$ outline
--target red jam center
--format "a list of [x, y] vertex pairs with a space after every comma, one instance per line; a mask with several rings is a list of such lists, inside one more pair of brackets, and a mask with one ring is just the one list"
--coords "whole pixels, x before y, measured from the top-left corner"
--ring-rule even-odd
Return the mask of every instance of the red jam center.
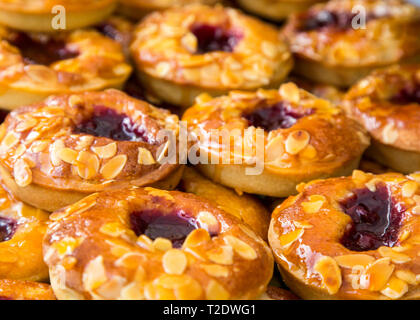
[[[318, 12], [309, 14], [304, 20], [300, 28], [301, 31], [313, 31], [322, 29], [327, 28], [332, 28], [338, 30], [344, 31], [350, 29], [352, 25], [353, 20], [356, 18], [357, 14], [349, 12], [335, 12], [325, 10]], [[366, 22], [373, 19], [378, 18], [372, 14], [368, 14], [366, 17]]]
[[107, 37], [112, 39], [118, 41], [122, 40], [123, 36], [121, 32], [112, 24], [108, 22], [109, 23], [103, 22], [105, 23], [100, 24], [95, 27], [96, 30]]
[[420, 84], [418, 85], [413, 85], [402, 89], [398, 94], [391, 98], [391, 102], [395, 104], [401, 104], [401, 105], [413, 103], [420, 104]]
[[146, 130], [132, 120], [131, 118], [124, 114], [119, 114], [113, 109], [108, 108], [104, 106], [95, 106], [93, 110], [92, 116], [88, 119], [75, 126], [74, 133], [78, 134], [82, 133], [100, 137], [104, 137], [119, 141], [134, 141], [151, 143], [154, 139], [147, 134]]
[[158, 210], [152, 209], [150, 210], [138, 211], [131, 213], [130, 218], [131, 227], [137, 236], [144, 234], [153, 240], [159, 237], [165, 238], [170, 240], [175, 248], [180, 248], [188, 235], [195, 229], [197, 229], [197, 224], [196, 220], [188, 216], [185, 212], [181, 210], [168, 214], [163, 214]]
[[368, 188], [355, 190], [354, 195], [342, 202], [341, 205], [344, 212], [352, 218], [353, 222], [341, 240], [341, 243], [350, 250], [355, 251], [362, 251], [375, 250], [382, 246], [393, 247], [398, 240], [398, 233], [401, 226], [402, 216], [406, 209], [394, 200], [385, 184], [377, 184], [376, 191], [372, 192]]
[[35, 39], [23, 32], [13, 33], [12, 39], [8, 40], [10, 44], [18, 48], [24, 58], [24, 62], [28, 64], [33, 64], [50, 65], [55, 62], [62, 60], [76, 58], [79, 54], [79, 52], [69, 49], [64, 41], [54, 39], [46, 36], [45, 38]]
[[5, 119], [9, 113], [9, 111], [4, 110], [0, 109], [0, 124], [4, 122]]
[[196, 24], [191, 28], [191, 32], [194, 34], [197, 39], [198, 43], [197, 52], [195, 52], [199, 54], [203, 54], [215, 51], [233, 52], [236, 46], [243, 36], [231, 30], [226, 30], [221, 27], [204, 24]]
[[292, 127], [296, 123], [298, 119], [311, 114], [315, 111], [309, 109], [308, 112], [304, 114], [297, 112], [290, 107], [281, 102], [279, 102], [271, 106], [259, 108], [253, 111], [252, 113], [244, 114], [243, 117], [248, 120], [249, 125], [252, 126], [261, 128], [267, 131], [270, 131], [278, 129], [286, 129]]
[[17, 223], [16, 220], [8, 218], [0, 217], [0, 242], [2, 242], [10, 240], [13, 236], [16, 231], [17, 227]]

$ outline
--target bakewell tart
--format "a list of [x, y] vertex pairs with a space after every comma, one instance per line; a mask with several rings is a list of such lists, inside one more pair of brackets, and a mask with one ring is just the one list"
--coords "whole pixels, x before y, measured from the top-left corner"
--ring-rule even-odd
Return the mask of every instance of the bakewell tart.
[[120, 45], [116, 42], [92, 30], [81, 30], [51, 35], [43, 33], [27, 33], [17, 31], [0, 26], [0, 107], [7, 109], [13, 109], [19, 106], [39, 102], [51, 95], [56, 94], [98, 90], [109, 88], [121, 88], [124, 83], [133, 69], [125, 61], [124, 55]]
[[[0, 187], [0, 278], [15, 279], [37, 281], [43, 281], [48, 279], [48, 269], [43, 260], [42, 249], [42, 240], [45, 234], [49, 217], [47, 213], [43, 211], [32, 207], [16, 199], [7, 192], [4, 188]], [[0, 298], [2, 295], [3, 284], [0, 279]]]
[[420, 299], [420, 259], [419, 255], [420, 235], [420, 200], [419, 175], [407, 176], [396, 173], [374, 175], [355, 170], [352, 176], [315, 181], [298, 186], [299, 194], [289, 198], [273, 212], [269, 234], [269, 242], [284, 280], [290, 289], [304, 299]]
[[120, 0], [118, 11], [122, 14], [133, 19], [140, 19], [151, 13], [155, 11], [160, 11], [168, 9], [175, 7], [181, 7], [193, 4], [213, 5], [219, 2], [219, 0]]
[[271, 286], [269, 286], [264, 294], [259, 297], [259, 300], [299, 300], [299, 298], [294, 294], [288, 290], [282, 288]]
[[313, 6], [307, 11], [293, 15], [285, 28], [284, 33], [291, 43], [291, 47], [296, 59], [294, 72], [315, 81], [347, 88], [376, 68], [389, 66], [395, 63], [412, 63], [420, 60], [420, 40], [418, 31], [420, 27], [420, 8], [402, 0], [334, 0], [326, 3]]
[[[198, 98], [196, 104], [184, 113], [183, 120], [187, 122], [194, 145], [190, 148], [190, 153], [199, 153], [198, 169], [206, 176], [216, 182], [244, 192], [275, 197], [285, 197], [295, 193], [297, 184], [318, 178], [347, 175], [357, 168], [362, 154], [369, 144], [369, 137], [361, 125], [345, 116], [343, 111], [326, 100], [318, 98], [299, 88], [293, 83], [282, 84], [279, 90], [259, 90], [255, 92], [232, 91], [228, 96], [213, 98], [203, 95]], [[261, 172], [256, 171], [263, 166]]]
[[273, 257], [268, 245], [245, 224], [235, 217], [218, 208], [214, 204], [194, 195], [176, 191], [167, 191], [151, 188], [133, 188], [108, 191], [91, 195], [77, 203], [51, 214], [51, 223], [44, 241], [44, 258], [49, 267], [52, 287], [58, 299], [122, 299], [132, 300], [145, 299], [152, 300], [175, 299], [183, 300], [208, 299], [254, 299], [265, 291], [273, 272]]
[[275, 21], [282, 21], [287, 18], [294, 13], [303, 11], [307, 9], [313, 5], [317, 3], [325, 1], [326, 0], [257, 0], [259, 1], [251, 0], [237, 0], [239, 6], [248, 12], [262, 17], [263, 18]]
[[[72, 30], [93, 25], [102, 21], [113, 12], [117, 4], [117, 0], [0, 0], [0, 24], [23, 31], [38, 32], [57, 32], [57, 27], [64, 27], [65, 30]], [[55, 16], [57, 18], [58, 26], [53, 25]], [[63, 15], [62, 19], [59, 14]]]
[[348, 115], [362, 124], [372, 136], [372, 145], [368, 150], [367, 155], [379, 163], [403, 173], [409, 173], [420, 170], [420, 133], [418, 124], [420, 120], [420, 65], [412, 65], [404, 66], [396, 65], [386, 69], [375, 71], [367, 77], [361, 80], [348, 91], [344, 98], [343, 105]]
[[56, 300], [50, 285], [43, 283], [27, 281], [18, 280], [0, 279], [0, 300]]
[[220, 6], [212, 7], [196, 5], [183, 8], [177, 8], [152, 14], [140, 23], [136, 29], [131, 47], [131, 52], [136, 65], [138, 75], [147, 90], [163, 101], [183, 107], [190, 107], [194, 102], [194, 98], [205, 91], [213, 96], [224, 94], [234, 89], [252, 90], [262, 87], [277, 87], [285, 78], [291, 69], [293, 63], [291, 54], [287, 45], [276, 28], [243, 14], [237, 10]]
[[[12, 112], [0, 127], [0, 174], [7, 188], [20, 199], [38, 208], [53, 211], [75, 202], [92, 193], [109, 189], [136, 186], [153, 186], [170, 189], [175, 188], [181, 177], [183, 167], [167, 156], [174, 144], [178, 145], [178, 117], [165, 110], [156, 108], [142, 101], [134, 99], [119, 91], [112, 89], [106, 91], [57, 96], [53, 96], [41, 103], [20, 108]], [[161, 132], [169, 132], [168, 136], [162, 136]]]
[[194, 194], [216, 203], [217, 207], [233, 215], [249, 226], [254, 232], [264, 240], [267, 240], [268, 229], [271, 216], [270, 212], [256, 199], [249, 195], [243, 194], [239, 194], [235, 191], [215, 183], [201, 175], [198, 171], [190, 167], [186, 167], [184, 171], [182, 179], [178, 188], [185, 192]]

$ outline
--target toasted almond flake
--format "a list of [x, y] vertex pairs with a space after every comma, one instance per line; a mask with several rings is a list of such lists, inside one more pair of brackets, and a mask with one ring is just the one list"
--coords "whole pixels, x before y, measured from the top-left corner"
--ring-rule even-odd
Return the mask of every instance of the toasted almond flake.
[[[408, 239], [410, 237], [411, 233], [411, 231], [407, 229], [406, 229], [402, 231], [399, 238], [399, 242], [401, 243]], [[398, 248], [399, 247], [394, 247], [392, 249], [395, 251], [399, 251], [394, 249]]]
[[124, 234], [125, 233], [125, 229], [124, 228], [120, 223], [116, 222], [111, 222], [113, 223], [109, 223], [102, 225], [99, 231], [104, 234], [113, 237], [118, 237]]
[[211, 229], [210, 228], [218, 225], [218, 221], [217, 220], [212, 213], [211, 213], [207, 211], [202, 211], [197, 215], [197, 219], [199, 222], [201, 227], [207, 230]]
[[123, 169], [127, 161], [127, 156], [125, 155], [118, 155], [111, 159], [105, 164], [101, 168], [100, 172], [105, 179], [113, 179], [119, 175]]
[[188, 247], [192, 247], [200, 245], [208, 242], [212, 239], [211, 238], [207, 230], [200, 228], [201, 229], [196, 229], [194, 230], [188, 235], [183, 244], [183, 248]]
[[75, 164], [78, 156], [78, 152], [72, 149], [68, 148], [61, 148], [57, 153], [58, 157], [63, 161], [70, 164]]
[[369, 175], [360, 170], [354, 170], [352, 174], [352, 179], [355, 180], [363, 182], [367, 181], [369, 179]]
[[157, 75], [160, 77], [164, 77], [168, 75], [170, 73], [171, 69], [171, 65], [167, 62], [161, 62], [157, 64], [156, 69]]
[[8, 133], [7, 133], [3, 140], [1, 144], [1, 148], [6, 151], [18, 144], [20, 136], [14, 132], [12, 131]]
[[24, 159], [20, 158], [15, 162], [14, 169], [14, 177], [16, 184], [20, 186], [21, 187], [25, 187], [32, 183], [32, 172], [30, 168]]
[[404, 184], [401, 189], [402, 195], [403, 197], [407, 197], [408, 198], [412, 197], [417, 190], [418, 186], [419, 185], [415, 182], [413, 181], [409, 181], [405, 183]]
[[375, 192], [377, 188], [377, 184], [382, 182], [382, 180], [378, 178], [374, 178], [372, 179], [365, 184], [365, 185], [371, 192]]
[[76, 258], [72, 256], [67, 256], [65, 257], [64, 257], [61, 264], [66, 270], [70, 270], [74, 268], [74, 267], [77, 263], [77, 258]]
[[151, 152], [147, 149], [140, 147], [138, 150], [138, 164], [149, 165], [155, 164], [156, 162]]
[[189, 277], [187, 285], [181, 286], [175, 288], [175, 295], [177, 299], [182, 300], [197, 300], [201, 298], [203, 291], [203, 290], [199, 282]]
[[382, 136], [384, 143], [388, 144], [392, 144], [395, 143], [398, 138], [399, 135], [397, 130], [394, 128], [394, 124], [393, 123], [389, 123], [384, 127], [382, 132]]
[[162, 263], [163, 267], [166, 273], [171, 274], [175, 274], [179, 275], [183, 273], [185, 270], [187, 266], [187, 258], [185, 254], [180, 250], [176, 249], [171, 249], [167, 251], [166, 251], [164, 255], [163, 254]]
[[33, 128], [34, 127], [38, 124], [37, 120], [34, 118], [28, 118], [23, 121], [19, 122], [15, 129], [18, 132], [23, 132]]
[[400, 279], [406, 282], [411, 285], [417, 285], [417, 283], [416, 274], [408, 270], [398, 270], [395, 272], [395, 276]]
[[91, 291], [96, 289], [100, 286], [107, 281], [107, 278], [102, 256], [98, 256], [89, 262], [86, 266], [84, 270], [82, 279], [84, 288], [87, 291]]
[[97, 156], [87, 151], [81, 151], [78, 155], [76, 161], [77, 174], [83, 179], [87, 179], [86, 180], [94, 178], [98, 173], [100, 164], [100, 162]]
[[157, 162], [161, 164], [162, 164], [162, 160], [164, 159], [166, 154], [168, 151], [170, 145], [170, 141], [168, 140], [164, 145], [159, 147], [157, 155]]
[[387, 284], [386, 285], [381, 291], [382, 294], [392, 299], [397, 299], [401, 298], [404, 294], [408, 292], [408, 286], [406, 282], [396, 277], [391, 277]]
[[30, 148], [31, 152], [35, 153], [39, 153], [44, 151], [48, 148], [49, 144], [48, 142], [44, 141], [35, 141], [31, 146]]
[[308, 221], [294, 221], [293, 223], [296, 227], [297, 228], [305, 229], [309, 229], [313, 228], [313, 224], [312, 226]]
[[144, 294], [143, 294], [141, 286], [135, 282], [133, 282], [129, 284], [122, 288], [121, 293], [121, 299], [126, 300], [144, 300]]
[[42, 83], [49, 86], [54, 85], [57, 81], [57, 72], [52, 69], [48, 67], [43, 65], [33, 64], [34, 65], [29, 65], [25, 66], [25, 73], [34, 81], [38, 83]]
[[219, 247], [211, 250], [207, 252], [207, 255], [210, 260], [215, 263], [220, 264], [227, 265], [231, 265], [233, 262], [233, 248], [230, 246], [221, 246]]
[[378, 248], [378, 251], [381, 256], [384, 257], [390, 258], [392, 261], [393, 262], [399, 264], [408, 262], [412, 260], [410, 257], [411, 256], [405, 255], [406, 254], [396, 252], [390, 248], [385, 246], [381, 246], [383, 247]]
[[26, 148], [23, 144], [19, 144], [15, 151], [14, 157], [15, 155], [15, 157], [19, 157], [21, 156], [25, 153], [26, 149]]
[[181, 43], [185, 49], [186, 49], [191, 53], [195, 53], [197, 49], [198, 42], [197, 39], [193, 33], [189, 32], [183, 36], [181, 40]]
[[229, 269], [226, 267], [219, 265], [214, 265], [203, 265], [201, 266], [204, 271], [209, 275], [215, 277], [227, 277], [229, 274]]
[[253, 260], [257, 258], [258, 257], [257, 253], [254, 248], [253, 249], [250, 245], [243, 241], [235, 237], [230, 235], [226, 235], [223, 239], [224, 240], [226, 244], [230, 245], [236, 253], [244, 259], [249, 260]]
[[72, 107], [76, 107], [82, 105], [83, 101], [83, 100], [80, 96], [76, 95], [72, 95], [70, 96], [68, 101], [70, 106]]
[[117, 144], [114, 142], [107, 145], [102, 146], [98, 147], [92, 147], [93, 152], [95, 152], [101, 160], [102, 159], [107, 159], [111, 158], [116, 155], [117, 149]]
[[266, 158], [267, 162], [274, 161], [277, 159], [281, 158], [284, 154], [285, 150], [283, 137], [281, 136], [277, 136], [269, 141], [266, 147]]
[[213, 98], [212, 96], [207, 93], [202, 93], [195, 98], [195, 102], [197, 105], [201, 105], [206, 103], [212, 100]]
[[323, 284], [326, 288], [329, 294], [333, 294], [337, 293], [341, 286], [342, 280], [341, 271], [336, 261], [332, 258], [328, 256], [324, 256], [317, 260], [314, 266], [314, 270], [320, 275]]
[[266, 41], [263, 41], [261, 44], [261, 49], [264, 55], [271, 59], [273, 59], [277, 56], [278, 52], [277, 46], [274, 43]]
[[285, 99], [291, 102], [296, 104], [299, 103], [300, 99], [300, 92], [298, 87], [294, 83], [290, 82], [282, 85], [281, 86], [279, 90], [280, 95]]
[[317, 213], [321, 209], [325, 202], [325, 197], [323, 201], [322, 199], [315, 200], [315, 198], [313, 199], [310, 198], [308, 202], [302, 202], [302, 207], [305, 212], [309, 214], [313, 214]]
[[81, 238], [77, 238], [77, 239], [70, 237], [66, 237], [61, 240], [53, 244], [52, 247], [56, 249], [57, 252], [60, 257], [72, 254], [75, 249], [80, 246], [80, 245], [83, 241], [83, 239]]
[[301, 238], [304, 233], [304, 229], [302, 229], [296, 228], [295, 230], [288, 233], [284, 234], [279, 237], [280, 245], [281, 245], [283, 249], [286, 249], [296, 241]]
[[221, 284], [214, 280], [210, 280], [209, 284], [207, 285], [206, 292], [206, 298], [209, 300], [225, 300], [229, 299], [230, 295], [229, 293]]
[[339, 266], [345, 268], [349, 268], [351, 269], [358, 266], [365, 267], [374, 262], [375, 260], [376, 259], [372, 256], [365, 254], [351, 254], [347, 255], [337, 256], [333, 259], [335, 259]]
[[51, 145], [50, 152], [50, 159], [53, 166], [59, 166], [61, 163], [61, 159], [58, 155], [59, 151], [65, 148], [64, 142], [61, 140], [57, 140]]
[[412, 213], [416, 215], [420, 215], [420, 205], [416, 205], [418, 206], [413, 207], [411, 211]]
[[145, 235], [140, 235], [137, 240], [137, 244], [141, 247], [149, 251], [154, 251], [153, 241], [148, 237]]
[[367, 288], [371, 291], [379, 291], [383, 289], [391, 276], [394, 270], [395, 266], [390, 263], [392, 259], [388, 258], [383, 258], [377, 260], [369, 266], [366, 271], [366, 275], [369, 283]]
[[308, 132], [303, 130], [297, 130], [290, 133], [285, 142], [285, 151], [292, 155], [296, 155], [297, 154], [307, 147], [308, 144], [310, 139], [310, 136]]
[[304, 150], [300, 152], [300, 157], [307, 159], [315, 159], [317, 155], [317, 150], [312, 145], [308, 145]]
[[160, 251], [164, 251], [164, 252], [169, 250], [172, 249], [172, 242], [169, 240], [164, 238], [158, 237], [153, 241], [153, 245], [156, 250]]
[[168, 191], [164, 190], [157, 189], [150, 187], [146, 187], [143, 189], [149, 193], [147, 194], [165, 199], [172, 202], [174, 199], [170, 193]]

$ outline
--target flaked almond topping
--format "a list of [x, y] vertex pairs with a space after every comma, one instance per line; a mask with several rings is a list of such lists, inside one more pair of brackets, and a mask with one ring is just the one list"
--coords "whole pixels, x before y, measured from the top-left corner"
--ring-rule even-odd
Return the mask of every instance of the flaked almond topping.
[[376, 259], [372, 256], [365, 254], [351, 254], [347, 255], [337, 256], [333, 259], [335, 259], [339, 266], [345, 268], [349, 268], [351, 269], [358, 266], [365, 267], [374, 262], [375, 260]]
[[106, 159], [111, 158], [116, 155], [117, 149], [117, 144], [114, 142], [107, 145], [98, 147], [92, 147], [93, 152], [94, 152], [97, 154], [100, 159]]
[[404, 197], [405, 197], [409, 198], [413, 196], [417, 190], [418, 186], [419, 185], [415, 182], [413, 181], [409, 181], [405, 183], [404, 184], [401, 189], [402, 195]]
[[122, 300], [144, 300], [144, 294], [143, 294], [141, 286], [135, 282], [133, 282], [129, 284], [122, 288], [120, 295]]
[[306, 148], [309, 142], [310, 138], [310, 136], [308, 132], [303, 130], [297, 130], [290, 133], [285, 142], [285, 147], [286, 151], [290, 154], [295, 155], [302, 151], [305, 147]]
[[102, 225], [99, 231], [104, 234], [113, 237], [118, 237], [124, 234], [125, 232], [125, 230], [123, 226], [119, 223], [113, 222], [115, 223], [109, 223]]
[[241, 240], [233, 236], [228, 235], [223, 238], [226, 244], [230, 245], [236, 253], [244, 259], [249, 260], [253, 260], [257, 258], [258, 257], [257, 253], [254, 248], [253, 248], [248, 244]]
[[207, 285], [206, 292], [206, 298], [209, 300], [225, 300], [229, 299], [230, 295], [229, 293], [221, 284], [214, 280], [210, 280], [209, 284]]
[[72, 256], [67, 256], [63, 258], [61, 265], [67, 270], [71, 270], [77, 263], [77, 258]]
[[180, 250], [176, 249], [171, 249], [167, 251], [166, 251], [164, 255], [163, 254], [162, 263], [163, 267], [166, 273], [171, 274], [176, 274], [178, 275], [182, 274], [185, 270], [187, 266], [187, 258], [185, 254], [185, 253]]
[[212, 239], [211, 238], [207, 230], [203, 229], [199, 228], [201, 229], [196, 229], [194, 230], [188, 235], [183, 244], [183, 248], [188, 247], [192, 247], [200, 245], [208, 242]]
[[297, 227], [295, 228], [309, 229], [313, 228], [313, 224], [312, 226], [308, 221], [294, 221], [293, 224]]
[[19, 144], [15, 151], [14, 157], [15, 155], [15, 157], [19, 157], [21, 156], [25, 153], [26, 149], [26, 148], [23, 144]]
[[207, 255], [210, 260], [215, 263], [220, 264], [227, 265], [231, 265], [233, 262], [233, 248], [230, 246], [221, 246], [219, 247], [211, 250], [207, 252]]
[[37, 153], [45, 151], [48, 148], [49, 144], [47, 141], [35, 141], [31, 146], [30, 148], [33, 153]]
[[407, 270], [398, 270], [395, 272], [395, 276], [400, 279], [406, 282], [411, 285], [417, 285], [417, 283], [416, 274], [411, 271]]
[[266, 147], [266, 159], [268, 162], [273, 161], [282, 157], [285, 151], [283, 137], [279, 136], [277, 136], [269, 141]]
[[41, 65], [29, 65], [25, 67], [25, 71], [28, 76], [34, 81], [40, 83], [47, 83], [48, 85], [55, 84], [57, 81], [57, 73], [49, 67]]
[[189, 32], [183, 36], [181, 40], [181, 43], [184, 47], [186, 49], [191, 53], [195, 53], [197, 50], [197, 46], [198, 42], [197, 39], [193, 33]]
[[408, 292], [408, 286], [406, 282], [394, 276], [390, 278], [390, 279], [383, 289], [382, 288], [381, 293], [389, 298], [394, 299], [398, 299], [405, 295], [404, 294]]
[[382, 135], [384, 143], [388, 144], [392, 144], [395, 143], [398, 138], [399, 135], [397, 130], [395, 128], [393, 123], [388, 123], [383, 129]]
[[138, 164], [149, 165], [155, 164], [156, 162], [151, 152], [147, 149], [140, 147], [138, 150]]
[[107, 278], [102, 256], [98, 256], [89, 262], [86, 266], [84, 270], [82, 279], [84, 288], [87, 291], [91, 291], [96, 289], [106, 282]]
[[205, 104], [213, 99], [213, 97], [207, 93], [203, 93], [201, 94], [195, 98], [195, 103], [199, 105]]
[[317, 150], [312, 145], [308, 145], [307, 147], [303, 149], [304, 150], [300, 152], [300, 157], [307, 159], [315, 159], [317, 155]]
[[19, 135], [12, 131], [8, 133], [7, 133], [3, 140], [1, 144], [1, 149], [7, 151], [11, 148], [18, 144], [19, 140]]
[[164, 77], [168, 75], [170, 73], [171, 69], [171, 65], [167, 62], [161, 62], [157, 64], [156, 69], [157, 75], [160, 77]]
[[149, 251], [154, 251], [153, 241], [148, 237], [145, 235], [140, 235], [137, 240], [137, 244], [144, 249], [148, 250]]
[[402, 263], [405, 263], [411, 261], [411, 257], [402, 253], [399, 253], [386, 246], [383, 246], [378, 249], [379, 254], [383, 257], [391, 258], [392, 262], [399, 264]]
[[80, 96], [76, 95], [71, 95], [69, 98], [68, 102], [71, 107], [75, 107], [79, 106], [83, 104], [83, 100]]
[[23, 132], [33, 128], [34, 127], [38, 124], [37, 120], [34, 118], [28, 118], [23, 121], [19, 122], [15, 129], [18, 132]]
[[166, 154], [168, 151], [170, 145], [170, 141], [168, 140], [164, 145], [159, 147], [157, 155], [157, 162], [161, 164], [162, 164], [163, 159], [165, 158]]
[[369, 175], [360, 170], [354, 170], [352, 174], [352, 179], [355, 180], [362, 182], [364, 182], [368, 180], [369, 179]]
[[282, 248], [285, 249], [286, 249], [296, 241], [301, 238], [304, 233], [304, 229], [302, 229], [296, 228], [295, 230], [288, 233], [284, 234], [279, 237], [279, 241]]
[[164, 252], [169, 250], [172, 249], [172, 242], [169, 240], [164, 238], [158, 237], [153, 241], [153, 245], [156, 250], [160, 251], [164, 251]]
[[298, 87], [294, 83], [290, 82], [282, 85], [281, 86], [279, 90], [280, 95], [285, 99], [291, 102], [296, 104], [299, 103], [300, 99], [300, 92]]
[[78, 156], [78, 152], [72, 149], [68, 148], [61, 148], [57, 153], [58, 157], [63, 161], [70, 164], [75, 164]]
[[201, 227], [208, 230], [213, 226], [217, 226], [218, 225], [218, 221], [217, 220], [212, 213], [211, 213], [207, 211], [202, 211], [197, 215], [197, 219], [199, 222]]
[[378, 183], [382, 182], [383, 180], [379, 178], [374, 178], [372, 179], [365, 184], [365, 185], [371, 192], [375, 192], [377, 189], [377, 187], [376, 187]]
[[215, 277], [227, 277], [229, 274], [229, 269], [226, 267], [219, 265], [214, 264], [212, 265], [203, 265], [201, 266], [204, 271], [209, 275]]
[[88, 149], [92, 144], [94, 140], [94, 137], [92, 136], [86, 135], [80, 137], [75, 148], [78, 151], [85, 150], [83, 149]]
[[342, 280], [341, 271], [336, 261], [332, 258], [327, 256], [323, 256], [322, 258], [318, 259], [314, 266], [314, 270], [320, 275], [323, 284], [326, 288], [329, 294], [334, 294], [338, 292], [342, 284]]
[[111, 159], [105, 164], [101, 168], [100, 172], [105, 179], [113, 179], [119, 175], [123, 169], [127, 161], [127, 156], [125, 155], [118, 155]]
[[24, 159], [20, 158], [15, 162], [14, 169], [14, 177], [16, 184], [20, 186], [21, 187], [25, 187], [32, 183], [32, 172], [30, 168]]
[[418, 206], [414, 206], [411, 211], [412, 213], [416, 215], [420, 215], [420, 205], [416, 205]]
[[83, 241], [83, 239], [82, 238], [78, 238], [76, 239], [72, 237], [66, 237], [61, 240], [57, 242], [56, 242], [52, 245], [56, 250], [59, 256], [62, 256], [72, 254], [75, 249], [80, 246], [80, 245]]
[[309, 214], [313, 214], [319, 212], [319, 211], [322, 207], [326, 201], [326, 200], [325, 196], [321, 195], [311, 195], [308, 202], [302, 202], [302, 207], [305, 212]]
[[59, 152], [64, 148], [65, 148], [64, 142], [61, 140], [57, 140], [51, 145], [50, 150], [50, 159], [53, 166], [59, 166], [61, 163], [61, 159], [58, 155]]
[[391, 276], [395, 268], [395, 266], [391, 264], [391, 258], [383, 258], [377, 260], [369, 266], [366, 271], [366, 275], [368, 280], [368, 289], [371, 291], [378, 291], [382, 290], [387, 283]]
[[273, 59], [277, 56], [278, 52], [278, 48], [277, 47], [274, 43], [266, 41], [263, 41], [261, 44], [261, 50], [265, 56], [271, 59]]
[[79, 176], [83, 179], [87, 179], [86, 180], [94, 178], [98, 173], [100, 165], [100, 162], [98, 158], [93, 154], [87, 151], [81, 151], [78, 155], [76, 163], [77, 172]]

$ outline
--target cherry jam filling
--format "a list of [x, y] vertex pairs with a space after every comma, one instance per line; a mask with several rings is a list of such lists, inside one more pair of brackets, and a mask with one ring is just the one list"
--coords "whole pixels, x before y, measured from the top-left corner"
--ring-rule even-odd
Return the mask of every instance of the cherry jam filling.
[[197, 54], [203, 54], [215, 51], [233, 52], [235, 47], [239, 43], [242, 38], [242, 35], [236, 32], [231, 30], [227, 30], [221, 27], [204, 24], [197, 24], [191, 27], [191, 31], [197, 39]]
[[401, 226], [402, 219], [405, 208], [394, 200], [385, 184], [377, 184], [375, 192], [366, 188], [355, 190], [354, 195], [341, 202], [341, 206], [344, 212], [351, 217], [353, 221], [350, 227], [346, 232], [340, 242], [347, 248], [353, 251], [362, 251], [375, 250], [382, 246], [393, 247], [398, 240], [398, 233]]
[[391, 102], [395, 104], [401, 104], [401, 105], [413, 103], [420, 104], [420, 84], [410, 86], [404, 88], [393, 97], [391, 98]]
[[4, 122], [5, 119], [9, 113], [9, 111], [4, 110], [0, 109], [0, 124]]
[[10, 240], [13, 236], [16, 231], [17, 227], [17, 223], [16, 220], [8, 218], [2, 217], [0, 217], [0, 242], [2, 242]]
[[309, 110], [305, 113], [300, 113], [294, 110], [290, 107], [281, 102], [280, 102], [270, 106], [266, 106], [258, 108], [251, 113], [245, 114], [244, 113], [243, 117], [248, 120], [249, 125], [252, 126], [261, 128], [267, 131], [270, 131], [278, 129], [286, 129], [292, 127], [297, 121], [303, 117], [311, 114], [315, 111]]
[[104, 137], [119, 141], [132, 141], [152, 143], [153, 139], [142, 126], [134, 122], [131, 118], [124, 114], [121, 114], [112, 109], [102, 106], [94, 106], [92, 114], [90, 118], [76, 125], [74, 129], [74, 133], [78, 134], [82, 133], [92, 135], [98, 137]]
[[159, 210], [153, 209], [148, 210], [137, 211], [130, 214], [130, 221], [131, 227], [137, 236], [143, 235], [144, 234], [153, 240], [159, 237], [169, 239], [172, 243], [174, 248], [180, 248], [189, 234], [194, 230], [198, 228], [196, 220], [190, 217], [183, 210], [176, 211], [170, 214], [163, 214]]
[[123, 37], [121, 33], [114, 25], [110, 23], [105, 22], [96, 26], [95, 29], [99, 32], [107, 37], [117, 41], [122, 40], [122, 36]]
[[19, 49], [24, 59], [24, 62], [28, 64], [33, 64], [50, 65], [55, 62], [62, 60], [76, 58], [79, 54], [79, 52], [69, 48], [64, 41], [55, 39], [48, 37], [38, 39], [34, 39], [24, 32], [17, 32], [12, 34], [11, 38], [9, 39], [9, 43]]
[[[346, 12], [335, 12], [324, 10], [319, 12], [309, 14], [303, 19], [304, 21], [300, 27], [300, 31], [313, 31], [322, 29], [327, 28], [332, 28], [343, 31], [352, 28], [352, 22], [354, 21], [358, 22], [357, 15], [356, 13]], [[368, 14], [366, 17], [366, 22], [373, 19], [378, 18], [372, 14]]]

